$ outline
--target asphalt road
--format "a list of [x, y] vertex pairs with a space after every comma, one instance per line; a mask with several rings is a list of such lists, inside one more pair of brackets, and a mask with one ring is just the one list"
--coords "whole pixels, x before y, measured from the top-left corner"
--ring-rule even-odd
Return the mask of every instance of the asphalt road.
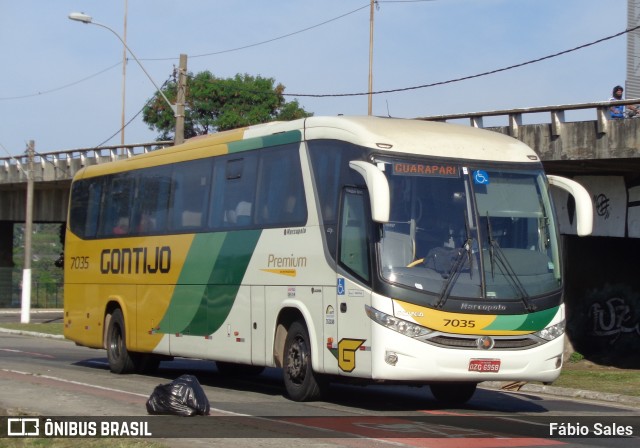
[[[133, 416], [178, 424], [172, 434], [192, 437], [187, 441], [172, 438], [166, 442], [171, 446], [239, 446], [284, 447], [305, 445], [311, 447], [376, 447], [380, 446], [435, 447], [468, 447], [543, 446], [559, 444], [571, 447], [586, 446], [637, 447], [640, 435], [640, 409], [613, 404], [528, 393], [510, 393], [480, 388], [467, 405], [456, 408], [446, 408], [434, 400], [427, 388], [412, 388], [396, 386], [368, 386], [334, 385], [326, 402], [298, 403], [286, 399], [279, 369], [268, 369], [260, 376], [227, 378], [218, 373], [213, 362], [181, 359], [163, 363], [155, 375], [114, 375], [109, 372], [105, 351], [78, 347], [64, 340], [0, 333], [0, 409], [12, 415], [68, 416]], [[156, 385], [168, 383], [184, 373], [195, 375], [209, 399], [211, 410], [209, 417], [148, 417], [145, 404]], [[568, 428], [571, 422], [632, 428], [634, 438], [551, 438], [549, 433], [552, 422]]]

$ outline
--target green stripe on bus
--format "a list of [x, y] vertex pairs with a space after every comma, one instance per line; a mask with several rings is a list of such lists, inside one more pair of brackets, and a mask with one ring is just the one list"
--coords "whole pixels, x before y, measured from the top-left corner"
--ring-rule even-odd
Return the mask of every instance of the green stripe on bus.
[[299, 142], [303, 139], [300, 130], [291, 131], [262, 137], [251, 138], [244, 140], [227, 143], [229, 153], [233, 153], [256, 149], [258, 148], [289, 144]]
[[528, 314], [518, 315], [498, 315], [494, 321], [483, 330], [500, 330], [523, 331], [539, 331], [545, 328], [557, 313], [559, 307], [555, 307], [553, 308]]
[[171, 334], [177, 333], [202, 336], [210, 335], [220, 327], [230, 312], [250, 260], [261, 234], [260, 229], [225, 233], [196, 234], [176, 286], [169, 306], [159, 326], [162, 333]]

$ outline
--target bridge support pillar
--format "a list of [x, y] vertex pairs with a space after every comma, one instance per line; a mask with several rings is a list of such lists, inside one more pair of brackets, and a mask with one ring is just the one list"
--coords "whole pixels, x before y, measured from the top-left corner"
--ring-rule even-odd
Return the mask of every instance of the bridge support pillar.
[[14, 264], [13, 261], [13, 229], [14, 223], [9, 221], [0, 221], [0, 308], [6, 308], [11, 306], [12, 298], [12, 277]]

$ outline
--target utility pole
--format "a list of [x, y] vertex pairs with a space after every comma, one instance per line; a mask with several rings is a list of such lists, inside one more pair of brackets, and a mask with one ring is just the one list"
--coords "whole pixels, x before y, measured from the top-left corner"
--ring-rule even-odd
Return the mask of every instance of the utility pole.
[[184, 142], [184, 131], [185, 109], [186, 91], [187, 69], [187, 54], [180, 54], [178, 74], [177, 96], [176, 103], [176, 127], [175, 131], [174, 144], [178, 145]]
[[372, 102], [373, 80], [373, 47], [374, 25], [374, 4], [377, 0], [371, 0], [370, 11], [370, 29], [369, 52], [369, 66], [368, 89], [368, 115], [372, 115]]
[[121, 121], [121, 151], [123, 155], [127, 153], [124, 147], [125, 143], [125, 118], [126, 78], [127, 54], [126, 42], [127, 38], [127, 20], [128, 4], [128, 0], [125, 0], [124, 5], [124, 21], [123, 44], [123, 63], [122, 74], [122, 98]]
[[34, 141], [30, 140], [28, 144], [27, 151], [28, 165], [27, 180], [26, 212], [24, 234], [24, 264], [22, 284], [22, 296], [21, 319], [21, 323], [30, 323], [31, 295], [31, 264], [33, 208], [34, 170]]

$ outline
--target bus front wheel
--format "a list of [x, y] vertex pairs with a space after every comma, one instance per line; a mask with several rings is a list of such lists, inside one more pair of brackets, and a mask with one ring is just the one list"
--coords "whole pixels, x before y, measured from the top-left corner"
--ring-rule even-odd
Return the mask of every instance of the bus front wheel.
[[284, 380], [287, 393], [292, 400], [300, 402], [316, 400], [320, 398], [326, 385], [325, 380], [313, 372], [311, 358], [310, 340], [306, 326], [298, 321], [293, 322], [288, 330], [285, 345], [283, 369]]
[[477, 388], [477, 383], [451, 382], [453, 383], [435, 383], [430, 385], [431, 392], [438, 401], [451, 404], [463, 404], [470, 400]]
[[127, 349], [126, 344], [126, 335], [123, 315], [121, 309], [116, 309], [112, 314], [109, 322], [106, 345], [109, 365], [111, 372], [119, 374], [129, 373], [135, 371], [135, 366], [134, 359]]

